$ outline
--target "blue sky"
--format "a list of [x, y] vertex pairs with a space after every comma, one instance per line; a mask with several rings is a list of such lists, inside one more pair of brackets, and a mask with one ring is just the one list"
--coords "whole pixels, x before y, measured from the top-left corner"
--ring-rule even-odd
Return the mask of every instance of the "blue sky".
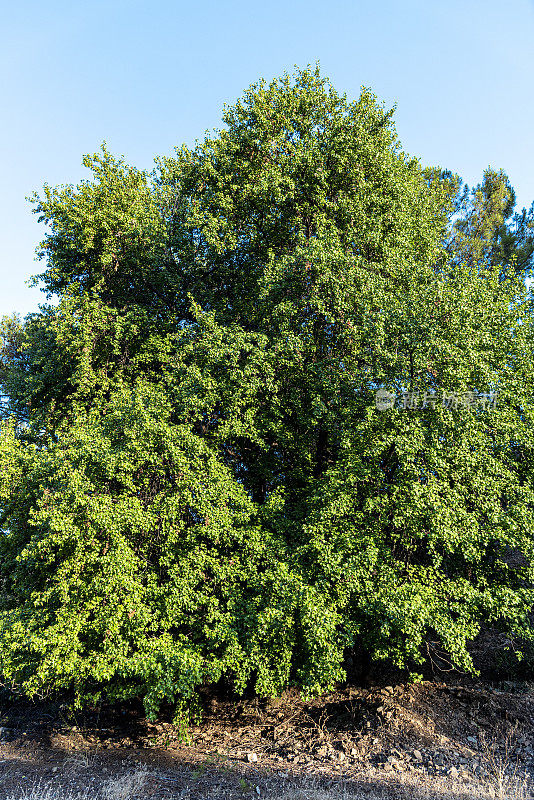
[[86, 3], [1, 0], [3, 43], [1, 58], [3, 124], [0, 128], [1, 224], [0, 253], [0, 315], [35, 310], [43, 295], [24, 282], [42, 266], [34, 261], [34, 250], [43, 232], [24, 197], [44, 184], [76, 183], [88, 174], [81, 164], [82, 154], [96, 151], [105, 139], [110, 150], [141, 168], [151, 168], [154, 156], [168, 153], [183, 142], [190, 144], [220, 123], [223, 103], [233, 103], [259, 77], [271, 78], [318, 61], [337, 89], [356, 99], [362, 85], [370, 87], [387, 105], [397, 104], [396, 125], [405, 150], [427, 163], [447, 167], [461, 174], [470, 185], [478, 182], [486, 165], [505, 169], [516, 189], [520, 208], [534, 201], [534, 0], [384, 0], [380, 3], [302, 0], [261, 2], [238, 0], [206, 0], [201, 4], [164, 0], [110, 0]]

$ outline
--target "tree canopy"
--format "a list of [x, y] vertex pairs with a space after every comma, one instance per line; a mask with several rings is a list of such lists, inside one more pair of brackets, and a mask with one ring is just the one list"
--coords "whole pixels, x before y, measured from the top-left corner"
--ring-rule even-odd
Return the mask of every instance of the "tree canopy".
[[[528, 256], [529, 216], [514, 243], [507, 238], [506, 178], [487, 172], [483, 187], [498, 184], [494, 217], [475, 190], [459, 222], [460, 182], [453, 174], [424, 167], [400, 148], [391, 113], [367, 89], [352, 103], [314, 69], [251, 87], [223, 116], [224, 128], [191, 149], [182, 146], [147, 175], [106, 151], [84, 159], [94, 176], [76, 187], [49, 188], [34, 197], [36, 211], [49, 228], [39, 252], [46, 265], [38, 280], [58, 302], [21, 321], [4, 320], [0, 379], [8, 403], [0, 439], [0, 670], [5, 680], [33, 695], [68, 688], [83, 702], [96, 697], [141, 697], [152, 715], [164, 700], [183, 707], [203, 684], [227, 678], [238, 692], [251, 685], [260, 695], [276, 694], [291, 683], [315, 694], [345, 678], [344, 657], [355, 647], [414, 670], [425, 658], [425, 641], [436, 637], [458, 667], [473, 669], [467, 645], [486, 622], [527, 638], [533, 597], [533, 366], [532, 327], [524, 278]], [[404, 399], [383, 409], [375, 401], [377, 388]], [[474, 235], [476, 215], [491, 221]]]

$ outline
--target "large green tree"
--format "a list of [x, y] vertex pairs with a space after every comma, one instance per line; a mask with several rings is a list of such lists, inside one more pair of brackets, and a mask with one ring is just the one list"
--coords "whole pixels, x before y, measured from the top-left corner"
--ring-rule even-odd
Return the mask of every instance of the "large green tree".
[[[438, 637], [456, 665], [471, 668], [468, 644], [485, 621], [526, 637], [533, 592], [532, 379], [532, 333], [523, 280], [491, 263], [482, 271], [448, 249], [457, 184], [402, 152], [390, 114], [368, 90], [351, 103], [315, 71], [304, 70], [268, 85], [261, 81], [224, 113], [224, 128], [192, 150], [182, 147], [148, 176], [103, 151], [85, 161], [95, 177], [75, 187], [46, 188], [35, 208], [50, 229], [40, 251], [46, 265], [40, 281], [60, 304], [44, 307], [23, 324], [5, 321], [1, 380], [12, 412], [3, 424], [0, 452], [0, 669], [5, 679], [32, 695], [72, 687], [80, 698], [141, 696], [152, 714], [163, 700], [183, 703], [204, 683], [227, 677], [239, 691], [250, 685], [269, 695], [292, 683], [316, 693], [344, 677], [343, 658], [356, 645], [403, 666], [423, 661], [425, 639]], [[405, 397], [404, 405], [379, 409], [374, 400], [378, 387]], [[496, 403], [478, 403], [473, 391], [498, 394]]]

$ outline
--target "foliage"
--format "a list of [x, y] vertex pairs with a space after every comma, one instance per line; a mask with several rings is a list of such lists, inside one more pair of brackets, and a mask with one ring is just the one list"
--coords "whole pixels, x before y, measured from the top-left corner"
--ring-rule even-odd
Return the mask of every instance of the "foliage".
[[[5, 679], [32, 695], [73, 687], [81, 703], [105, 693], [110, 698], [141, 696], [152, 716], [163, 701], [175, 702], [179, 716], [201, 684], [229, 678], [239, 692], [250, 684], [262, 695], [276, 694], [291, 682], [313, 694], [343, 678], [346, 649], [362, 643], [372, 655], [402, 665], [422, 663], [426, 636], [437, 637], [459, 667], [472, 668], [467, 646], [484, 621], [528, 637], [533, 575], [532, 399], [532, 335], [525, 286], [513, 272], [503, 277], [496, 262], [481, 270], [448, 249], [457, 184], [402, 153], [389, 112], [365, 89], [356, 103], [341, 97], [317, 71], [304, 70], [268, 85], [261, 81], [224, 113], [225, 128], [192, 150], [182, 147], [147, 176], [103, 151], [83, 162], [93, 170], [93, 180], [36, 195], [36, 211], [50, 226], [40, 251], [47, 265], [39, 280], [60, 302], [27, 319], [23, 327], [5, 320], [1, 379], [11, 407], [0, 437], [1, 580], [0, 603], [0, 669]], [[428, 403], [424, 408], [378, 410], [374, 400], [378, 386], [394, 391], [498, 392], [498, 402], [487, 409]]]
[[498, 171], [489, 168], [484, 172], [483, 181], [471, 191], [456, 178], [456, 208], [457, 216], [452, 227], [452, 234], [449, 246], [450, 252], [459, 260], [468, 262], [481, 268], [499, 265], [501, 278], [511, 272], [527, 277], [532, 277], [532, 268], [534, 264], [534, 202], [528, 212], [524, 207], [521, 212], [515, 212], [516, 196], [508, 178], [502, 170]]

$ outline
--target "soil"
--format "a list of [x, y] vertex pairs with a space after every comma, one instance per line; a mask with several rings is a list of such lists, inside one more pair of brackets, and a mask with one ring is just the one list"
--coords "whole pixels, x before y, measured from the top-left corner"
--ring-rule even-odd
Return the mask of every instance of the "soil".
[[212, 692], [202, 695], [202, 721], [188, 730], [189, 739], [183, 742], [168, 710], [156, 723], [149, 723], [137, 705], [103, 707], [79, 713], [59, 704], [19, 702], [7, 697], [0, 705], [0, 797], [21, 796], [24, 786], [53, 785], [64, 791], [83, 791], [83, 797], [96, 798], [104, 785], [119, 785], [122, 777], [144, 770], [142, 787], [114, 795], [118, 798], [216, 798], [287, 797], [319, 790], [377, 798], [497, 797], [499, 776], [507, 778], [511, 797], [531, 797], [526, 784], [534, 775], [534, 684], [521, 683], [427, 682], [416, 684], [344, 687], [324, 697], [306, 701], [290, 690], [277, 700], [240, 699]]

